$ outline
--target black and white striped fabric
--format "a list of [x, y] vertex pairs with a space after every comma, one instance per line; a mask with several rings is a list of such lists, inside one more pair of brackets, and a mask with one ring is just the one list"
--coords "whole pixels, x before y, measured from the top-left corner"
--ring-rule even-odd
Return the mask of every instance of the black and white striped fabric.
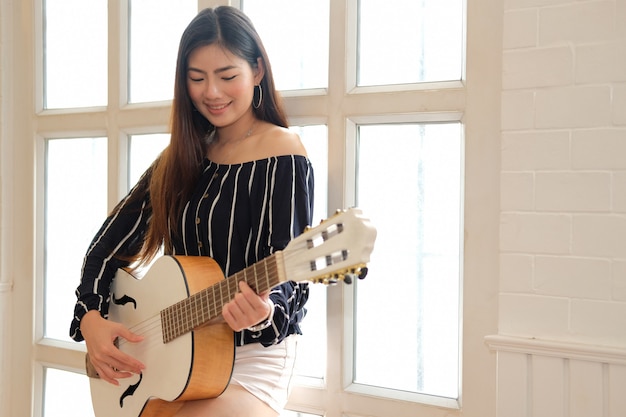
[[[205, 160], [203, 173], [180, 219], [181, 238], [174, 240], [174, 255], [210, 256], [221, 266], [225, 276], [229, 276], [285, 247], [292, 238], [302, 233], [312, 219], [314, 179], [312, 166], [307, 157], [295, 155], [285, 155], [233, 165], [216, 164]], [[123, 259], [140, 250], [147, 223], [151, 217], [148, 193], [137, 185], [108, 217], [94, 238], [85, 256], [80, 284], [76, 291], [77, 301], [69, 335], [76, 341], [83, 340], [79, 327], [81, 319], [88, 310], [97, 309], [106, 317], [108, 308], [110, 284], [118, 268], [128, 265]], [[259, 332], [244, 331], [236, 333], [236, 343], [240, 345], [259, 342], [266, 346], [278, 343], [292, 333], [301, 333], [299, 323], [306, 313], [304, 306], [308, 297], [308, 287], [306, 283], [285, 282], [271, 290], [270, 297], [276, 307], [271, 326]], [[128, 198], [134, 193], [144, 193], [141, 198]]]

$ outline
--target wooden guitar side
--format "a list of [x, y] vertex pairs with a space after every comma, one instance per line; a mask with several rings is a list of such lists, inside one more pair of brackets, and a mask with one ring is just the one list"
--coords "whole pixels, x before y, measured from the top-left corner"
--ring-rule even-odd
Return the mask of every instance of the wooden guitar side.
[[[119, 348], [136, 357], [147, 366], [141, 377], [121, 379], [119, 388], [97, 378], [91, 378], [92, 400], [96, 417], [172, 417], [185, 401], [218, 397], [224, 390], [230, 380], [234, 359], [234, 333], [226, 323], [208, 323], [168, 343], [163, 343], [160, 337], [147, 338], [136, 344], [125, 343]], [[154, 318], [160, 310], [224, 279], [221, 269], [210, 257], [186, 257], [161, 257], [142, 280], [138, 280], [123, 271], [117, 273], [111, 296], [118, 299], [125, 296], [134, 300], [121, 305], [112, 302], [109, 311], [111, 320], [123, 323], [132, 330], [134, 326], [140, 326], [148, 319], [160, 325], [160, 321]], [[138, 386], [130, 396], [126, 394], [134, 384]]]

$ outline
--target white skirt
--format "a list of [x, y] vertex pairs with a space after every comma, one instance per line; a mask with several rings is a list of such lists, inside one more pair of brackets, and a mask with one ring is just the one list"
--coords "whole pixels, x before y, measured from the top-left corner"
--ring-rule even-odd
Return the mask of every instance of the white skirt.
[[236, 347], [234, 367], [230, 383], [239, 385], [264, 402], [280, 414], [287, 402], [290, 391], [290, 386], [296, 357], [297, 335], [293, 334], [285, 338], [280, 344], [265, 347], [259, 343], [254, 343]]

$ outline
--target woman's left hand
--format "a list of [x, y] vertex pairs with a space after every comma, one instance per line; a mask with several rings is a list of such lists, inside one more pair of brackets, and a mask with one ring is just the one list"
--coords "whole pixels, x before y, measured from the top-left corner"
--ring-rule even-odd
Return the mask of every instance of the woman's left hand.
[[233, 300], [225, 304], [222, 311], [222, 315], [227, 324], [235, 331], [239, 331], [253, 326], [269, 318], [271, 310], [269, 296], [269, 291], [259, 295], [244, 281], [240, 281], [239, 286], [240, 292], [236, 294]]

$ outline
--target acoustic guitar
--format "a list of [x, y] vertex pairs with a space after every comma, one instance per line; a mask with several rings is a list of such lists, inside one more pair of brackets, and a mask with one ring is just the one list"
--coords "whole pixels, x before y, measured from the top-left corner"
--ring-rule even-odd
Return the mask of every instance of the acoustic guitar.
[[286, 248], [225, 279], [220, 267], [211, 257], [189, 256], [163, 256], [156, 260], [143, 278], [138, 279], [124, 270], [118, 270], [112, 285], [109, 319], [123, 324], [132, 331], [144, 337], [143, 342], [135, 343], [119, 340], [118, 348], [144, 363], [147, 367], [141, 374], [119, 380], [118, 387], [99, 378], [86, 355], [87, 373], [90, 377], [92, 403], [96, 417], [168, 417], [174, 415], [185, 401], [218, 397], [225, 389], [230, 381], [234, 360], [234, 333], [224, 321], [214, 320], [220, 316], [223, 305], [231, 300], [238, 291], [238, 282], [244, 280], [259, 294], [287, 281], [331, 284], [341, 281], [350, 283], [354, 277], [364, 278], [377, 231], [356, 207], [337, 213], [314, 228], [310, 228], [290, 242]]

